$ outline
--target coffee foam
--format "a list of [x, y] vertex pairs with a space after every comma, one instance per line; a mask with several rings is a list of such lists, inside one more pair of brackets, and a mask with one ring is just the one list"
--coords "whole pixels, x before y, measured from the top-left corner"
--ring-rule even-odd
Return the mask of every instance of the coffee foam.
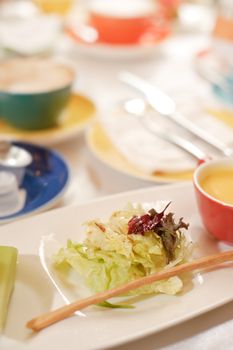
[[13, 60], [6, 61], [0, 64], [0, 91], [12, 92], [17, 93], [36, 93], [49, 91], [56, 90], [70, 84], [74, 78], [74, 74], [70, 68], [62, 64], [54, 62], [55, 61], [42, 59], [11, 59]]
[[90, 4], [90, 11], [93, 13], [106, 16], [121, 18], [129, 18], [142, 17], [154, 14], [155, 10], [155, 6], [154, 1], [148, 0], [133, 0], [129, 1], [121, 0], [114, 1], [104, 0], [92, 0]]

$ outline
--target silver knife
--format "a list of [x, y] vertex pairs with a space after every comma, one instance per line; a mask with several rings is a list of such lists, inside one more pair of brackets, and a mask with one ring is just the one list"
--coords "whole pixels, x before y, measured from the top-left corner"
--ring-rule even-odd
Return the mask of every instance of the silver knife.
[[213, 147], [222, 153], [226, 156], [233, 156], [233, 149], [220, 141], [190, 121], [181, 114], [176, 111], [176, 106], [175, 101], [157, 87], [153, 85], [141, 78], [131, 73], [127, 72], [123, 72], [119, 74], [119, 79], [127, 85], [132, 87], [143, 94], [145, 96], [148, 103], [152, 108], [162, 115], [168, 117], [178, 125], [185, 129], [200, 139]]
[[[126, 112], [136, 117], [146, 129], [150, 133], [172, 144], [177, 146], [199, 161], [203, 161], [209, 159], [208, 155], [197, 146], [192, 143], [186, 139], [178, 135], [169, 133], [164, 128], [151, 129], [147, 122], [147, 118], [145, 116], [145, 105], [143, 102], [143, 106], [138, 105], [143, 101], [137, 99], [134, 99], [121, 102], [120, 107]], [[134, 108], [138, 106], [140, 108]]]
[[204, 161], [208, 159], [209, 158], [206, 153], [205, 153], [198, 147], [189, 141], [177, 135], [166, 132], [166, 130], [160, 129], [156, 129], [151, 130], [148, 126], [149, 125], [144, 124], [144, 125], [148, 131], [160, 138], [166, 141], [175, 145], [184, 150], [188, 153], [193, 157], [199, 161]]

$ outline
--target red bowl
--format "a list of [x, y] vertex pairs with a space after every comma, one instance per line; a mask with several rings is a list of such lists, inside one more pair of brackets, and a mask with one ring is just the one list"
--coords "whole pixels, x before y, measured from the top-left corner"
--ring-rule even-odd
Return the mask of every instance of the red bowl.
[[156, 18], [156, 16], [131, 18], [121, 18], [107, 17], [95, 14], [91, 14], [89, 24], [95, 28], [98, 32], [99, 36], [99, 41], [112, 44], [132, 44], [138, 42], [140, 37], [149, 29], [157, 30], [158, 34], [163, 34], [166, 29], [167, 33], [167, 24], [162, 24], [162, 18]]
[[[215, 168], [224, 166], [233, 169], [233, 158], [224, 158], [220, 160], [214, 160], [208, 161], [197, 167], [197, 169], [195, 170], [193, 179], [196, 197], [199, 210], [203, 223], [209, 233], [219, 240], [229, 243], [233, 244], [233, 205], [228, 204], [213, 197], [204, 191], [200, 184], [200, 181], [203, 177], [206, 172], [211, 170]], [[233, 185], [233, 178], [232, 180], [232, 187]]]
[[[145, 5], [139, 10], [135, 12], [134, 2], [122, 13], [121, 12], [117, 13], [118, 7], [124, 2], [120, 2], [112, 3], [112, 7], [107, 12], [104, 8], [106, 1], [101, 0], [92, 3], [95, 5], [90, 6], [88, 24], [98, 32], [98, 38], [99, 42], [111, 44], [133, 44], [138, 42], [143, 35], [145, 33], [153, 30], [153, 34], [157, 30], [158, 36], [162, 37], [170, 31], [170, 26], [168, 21], [165, 17], [164, 13], [154, 6], [149, 7]], [[96, 3], [100, 3], [100, 8], [94, 4]], [[137, 2], [143, 4], [143, 0]], [[130, 6], [133, 8], [130, 11]]]

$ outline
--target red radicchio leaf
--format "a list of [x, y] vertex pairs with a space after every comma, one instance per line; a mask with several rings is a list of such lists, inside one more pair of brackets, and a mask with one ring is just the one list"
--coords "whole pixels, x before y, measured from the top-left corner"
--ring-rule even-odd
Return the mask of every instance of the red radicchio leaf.
[[134, 216], [128, 223], [128, 234], [139, 234], [137, 233], [144, 235], [145, 232], [150, 231], [154, 231], [156, 227], [160, 225], [164, 215], [164, 213], [167, 208], [170, 204], [172, 202], [169, 202], [163, 210], [162, 212], [158, 213], [157, 213], [155, 209], [151, 209], [148, 213], [141, 216]]
[[145, 232], [152, 231], [158, 235], [161, 239], [163, 246], [165, 250], [168, 264], [171, 261], [175, 258], [175, 251], [177, 244], [179, 229], [183, 228], [187, 229], [189, 225], [183, 222], [183, 218], [180, 219], [177, 225], [174, 220], [174, 213], [169, 213], [166, 215], [163, 214], [171, 202], [169, 202], [161, 213], [157, 213], [155, 209], [151, 209], [148, 213], [141, 216], [134, 216], [128, 223], [128, 234], [140, 234], [144, 235]]

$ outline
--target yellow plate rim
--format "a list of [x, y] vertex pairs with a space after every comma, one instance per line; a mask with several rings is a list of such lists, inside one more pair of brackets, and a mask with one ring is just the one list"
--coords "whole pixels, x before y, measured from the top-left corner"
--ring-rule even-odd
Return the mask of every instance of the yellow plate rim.
[[72, 98], [80, 99], [84, 103], [89, 107], [83, 107], [91, 110], [86, 113], [85, 118], [70, 125], [66, 128], [60, 127], [53, 128], [49, 129], [39, 130], [22, 130], [13, 128], [8, 131], [5, 131], [0, 128], [1, 137], [3, 138], [16, 140], [19, 141], [30, 142], [47, 146], [57, 144], [72, 139], [76, 136], [80, 134], [90, 123], [94, 119], [95, 115], [96, 109], [95, 105], [93, 101], [87, 97], [81, 94], [77, 93], [72, 93]]
[[[86, 133], [86, 141], [87, 145], [91, 151], [96, 157], [98, 159], [106, 165], [115, 170], [128, 176], [132, 176], [133, 177], [141, 180], [159, 183], [167, 184], [175, 182], [187, 182], [192, 180], [193, 171], [189, 171], [182, 173], [165, 173], [151, 175], [144, 173], [133, 165], [128, 162], [120, 152], [115, 147], [109, 139], [99, 121], [95, 121], [88, 129]], [[106, 142], [108, 146], [108, 154], [114, 153], [119, 159], [123, 163], [119, 165], [119, 163], [109, 161], [108, 157], [104, 154], [96, 141], [96, 134], [100, 134], [97, 137], [101, 137], [101, 142]], [[121, 165], [126, 164], [127, 170]]]

